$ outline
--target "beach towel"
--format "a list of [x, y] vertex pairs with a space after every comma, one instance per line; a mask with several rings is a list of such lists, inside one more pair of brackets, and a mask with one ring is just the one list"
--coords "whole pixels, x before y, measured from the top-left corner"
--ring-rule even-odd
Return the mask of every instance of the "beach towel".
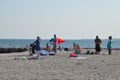
[[86, 59], [87, 57], [78, 56], [78, 57], [75, 58], [77, 59]]
[[40, 53], [42, 55], [47, 55], [49, 53], [47, 51], [43, 50], [41, 50]]

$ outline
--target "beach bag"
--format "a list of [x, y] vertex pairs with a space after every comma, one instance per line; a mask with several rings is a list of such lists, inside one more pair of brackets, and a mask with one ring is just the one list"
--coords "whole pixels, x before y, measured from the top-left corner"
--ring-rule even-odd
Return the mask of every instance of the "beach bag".
[[89, 49], [86, 53], [86, 54], [90, 54], [90, 50]]
[[70, 53], [69, 57], [75, 57], [75, 54], [74, 53]]

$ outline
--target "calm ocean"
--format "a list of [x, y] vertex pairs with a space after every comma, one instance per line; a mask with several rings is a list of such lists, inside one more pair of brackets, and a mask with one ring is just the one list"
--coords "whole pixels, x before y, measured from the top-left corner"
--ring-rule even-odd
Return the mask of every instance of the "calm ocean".
[[[29, 46], [29, 44], [35, 41], [34, 39], [0, 39], [0, 47], [3, 48], [25, 48]], [[72, 48], [73, 47], [73, 43], [76, 42], [83, 48], [94, 48], [95, 44], [94, 43], [94, 39], [83, 39], [79, 40], [66, 40], [66, 42], [64, 42], [60, 45], [64, 48], [68, 47], [66, 48]], [[113, 42], [112, 47], [115, 48], [120, 48], [120, 39], [114, 39]], [[107, 39], [103, 39], [102, 42], [101, 46], [102, 48], [106, 48], [107, 43]], [[48, 41], [50, 40], [45, 39], [41, 41], [41, 47], [45, 47], [46, 43], [50, 42]]]

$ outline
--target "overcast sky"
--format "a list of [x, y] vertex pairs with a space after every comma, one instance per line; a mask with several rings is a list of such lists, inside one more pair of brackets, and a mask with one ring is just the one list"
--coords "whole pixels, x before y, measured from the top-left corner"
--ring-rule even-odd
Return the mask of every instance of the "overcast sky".
[[25, 39], [35, 39], [37, 35], [38, 36], [39, 36], [43, 39], [47, 39], [51, 38], [55, 34], [58, 36], [56, 37], [60, 37], [64, 39], [92, 39], [90, 38], [94, 39], [97, 34], [100, 38], [106, 38], [110, 35], [112, 35], [114, 39], [115, 38], [120, 38], [120, 0], [0, 0], [0, 39], [4, 38], [8, 38]]

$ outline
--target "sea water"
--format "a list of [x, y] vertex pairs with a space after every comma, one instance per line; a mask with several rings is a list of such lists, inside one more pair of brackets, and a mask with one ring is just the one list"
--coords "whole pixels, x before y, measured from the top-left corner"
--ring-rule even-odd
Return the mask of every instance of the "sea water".
[[[36, 40], [34, 39], [0, 39], [0, 48], [26, 48], [32, 43]], [[68, 39], [70, 40], [64, 40], [66, 41], [60, 44], [62, 48], [73, 48], [73, 43], [75, 42], [81, 46], [79, 47], [86, 48], [94, 48], [95, 46], [94, 39], [86, 39], [76, 40], [72, 40]], [[120, 39], [114, 39], [113, 42], [112, 47], [115, 48], [120, 48]], [[41, 43], [40, 46], [44, 48], [45, 46], [46, 48], [46, 43], [50, 43], [49, 40], [50, 39], [43, 39], [42, 41], [41, 39]], [[102, 42], [101, 47], [103, 48], [107, 48], [107, 39], [102, 39]]]

